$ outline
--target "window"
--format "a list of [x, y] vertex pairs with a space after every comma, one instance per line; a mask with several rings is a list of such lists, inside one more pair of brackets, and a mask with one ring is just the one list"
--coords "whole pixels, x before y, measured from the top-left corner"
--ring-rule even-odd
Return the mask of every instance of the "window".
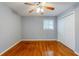
[[53, 20], [44, 20], [43, 23], [43, 29], [46, 30], [53, 30], [54, 29], [54, 25]]

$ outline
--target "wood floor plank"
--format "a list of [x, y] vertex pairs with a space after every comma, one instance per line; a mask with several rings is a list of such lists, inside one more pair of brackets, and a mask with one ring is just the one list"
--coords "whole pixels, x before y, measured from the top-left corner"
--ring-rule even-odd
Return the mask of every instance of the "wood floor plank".
[[9, 50], [3, 54], [1, 55], [4, 56], [77, 56], [77, 54], [75, 54], [72, 50], [61, 43], [56, 41], [21, 41], [21, 42]]

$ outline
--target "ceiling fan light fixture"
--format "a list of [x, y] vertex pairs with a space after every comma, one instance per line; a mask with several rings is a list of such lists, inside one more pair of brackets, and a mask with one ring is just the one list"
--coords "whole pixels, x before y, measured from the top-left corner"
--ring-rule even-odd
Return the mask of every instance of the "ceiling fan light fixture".
[[[36, 13], [44, 14], [45, 10], [50, 10], [53, 11], [55, 8], [50, 5], [49, 5], [49, 3], [46, 2], [34, 2], [34, 3], [27, 3], [27, 2], [23, 4], [30, 5], [33, 7], [33, 9], [29, 11], [29, 13], [35, 12], [34, 11], [36, 11]], [[35, 9], [34, 9], [35, 8]]]
[[41, 9], [41, 12], [44, 12], [44, 9]]
[[36, 11], [37, 13], [44, 12], [44, 9], [43, 9], [39, 7], [38, 7]]
[[38, 13], [39, 13], [41, 9], [40, 8], [39, 6], [36, 11]]

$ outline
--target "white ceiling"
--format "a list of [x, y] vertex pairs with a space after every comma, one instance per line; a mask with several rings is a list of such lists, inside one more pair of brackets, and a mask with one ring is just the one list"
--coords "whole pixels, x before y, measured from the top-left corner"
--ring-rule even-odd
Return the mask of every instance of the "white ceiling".
[[[41, 16], [56, 16], [63, 12], [75, 4], [75, 2], [48, 2], [56, 9], [52, 11], [45, 10], [45, 14]], [[25, 5], [24, 2], [3, 2], [14, 11], [20, 15], [23, 16], [28, 16], [28, 12], [32, 7], [33, 6]], [[30, 14], [32, 16], [38, 16], [39, 14], [35, 12]]]

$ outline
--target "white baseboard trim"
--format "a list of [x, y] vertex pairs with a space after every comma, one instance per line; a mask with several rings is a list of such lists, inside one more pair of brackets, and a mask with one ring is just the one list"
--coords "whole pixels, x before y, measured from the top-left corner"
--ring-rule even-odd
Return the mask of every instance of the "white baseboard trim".
[[22, 41], [56, 41], [58, 39], [22, 39]]
[[2, 52], [1, 51], [0, 56], [9, 50], [20, 42], [23, 40], [20, 40], [18, 41], [8, 48]]
[[[79, 53], [77, 52], [73, 49], [64, 44], [66, 46], [72, 50], [73, 52], [79, 56]], [[63, 43], [62, 44], [64, 43], [59, 40], [56, 41]]]
[[79, 56], [79, 53], [75, 51], [74, 52]]

